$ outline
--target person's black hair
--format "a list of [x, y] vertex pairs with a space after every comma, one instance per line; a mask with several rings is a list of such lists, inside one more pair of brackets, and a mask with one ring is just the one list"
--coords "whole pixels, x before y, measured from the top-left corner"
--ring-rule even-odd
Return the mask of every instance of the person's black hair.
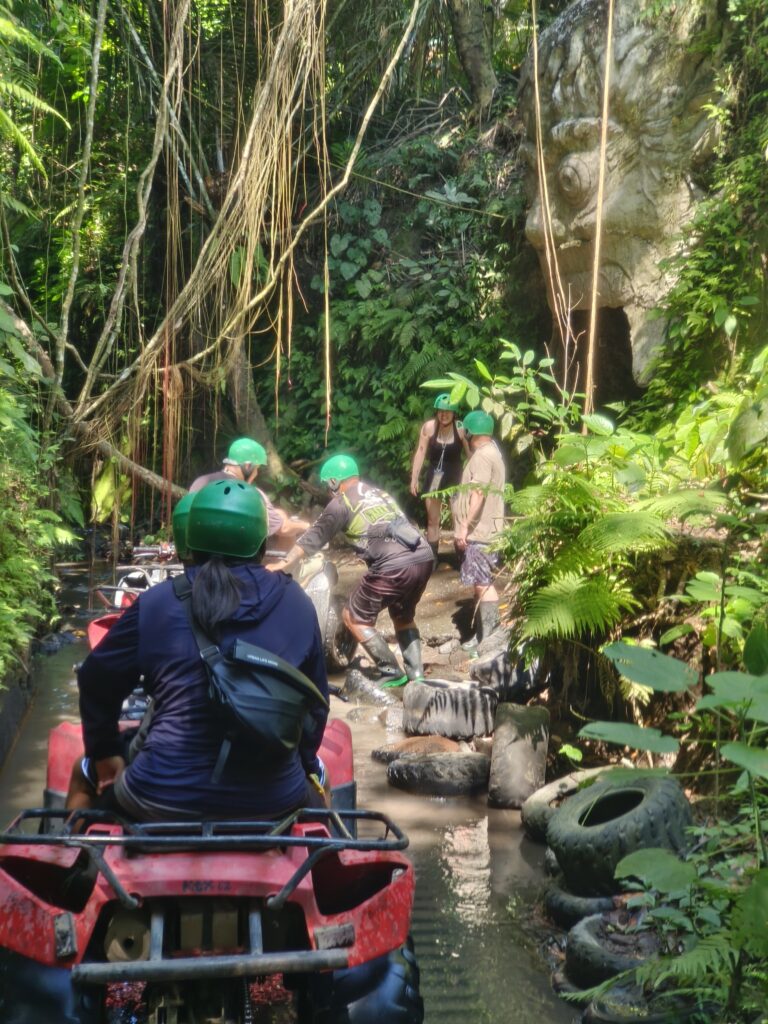
[[220, 628], [222, 624], [230, 620], [241, 603], [242, 597], [242, 583], [230, 570], [230, 566], [240, 564], [258, 564], [261, 560], [266, 546], [266, 541], [252, 559], [234, 559], [194, 552], [195, 564], [201, 566], [193, 581], [191, 598], [193, 615], [203, 632], [215, 642], [219, 642], [221, 633]]

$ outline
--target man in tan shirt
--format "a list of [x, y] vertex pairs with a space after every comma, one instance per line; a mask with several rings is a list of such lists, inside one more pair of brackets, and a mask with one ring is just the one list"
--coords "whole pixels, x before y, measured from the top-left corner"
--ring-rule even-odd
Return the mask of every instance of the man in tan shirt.
[[490, 414], [475, 409], [464, 418], [463, 425], [472, 454], [464, 469], [461, 482], [465, 487], [457, 504], [457, 524], [455, 530], [455, 543], [458, 551], [463, 554], [460, 575], [462, 584], [473, 587], [477, 609], [476, 639], [478, 643], [493, 632], [499, 622], [499, 596], [494, 584], [494, 571], [498, 563], [498, 553], [488, 549], [502, 532], [504, 524], [504, 490], [506, 479], [505, 467], [501, 453], [493, 439], [494, 421]]

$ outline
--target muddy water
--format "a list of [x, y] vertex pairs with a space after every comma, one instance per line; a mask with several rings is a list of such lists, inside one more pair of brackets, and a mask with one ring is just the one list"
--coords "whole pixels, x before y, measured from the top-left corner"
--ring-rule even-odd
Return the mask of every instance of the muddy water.
[[[332, 715], [352, 720], [360, 806], [384, 810], [406, 830], [417, 875], [413, 931], [419, 961], [427, 1024], [570, 1024], [576, 1015], [551, 992], [548, 974], [537, 952], [537, 938], [531, 924], [533, 902], [542, 882], [542, 849], [523, 838], [517, 812], [490, 810], [482, 800], [413, 797], [387, 786], [384, 767], [370, 759], [370, 749], [390, 741], [375, 709], [357, 708], [333, 699]], [[18, 741], [0, 774], [0, 821], [7, 822], [21, 808], [40, 805], [43, 785], [47, 733], [59, 721], [77, 717], [77, 695], [72, 665], [86, 655], [85, 643], [79, 642], [39, 661], [37, 673], [38, 697], [25, 722]]]

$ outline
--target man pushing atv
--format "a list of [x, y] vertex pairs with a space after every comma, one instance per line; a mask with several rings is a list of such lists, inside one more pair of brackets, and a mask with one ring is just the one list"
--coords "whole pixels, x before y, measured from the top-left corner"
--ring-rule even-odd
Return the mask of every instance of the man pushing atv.
[[[383, 685], [396, 686], [424, 678], [420, 634], [415, 622], [415, 611], [434, 566], [433, 553], [425, 537], [408, 520], [394, 499], [384, 491], [361, 480], [356, 460], [345, 453], [326, 459], [320, 470], [320, 479], [330, 490], [332, 498], [314, 524], [300, 537], [284, 559], [268, 567], [272, 571], [288, 571], [305, 556], [317, 552], [338, 533], [343, 532], [359, 556], [366, 562], [367, 571], [352, 592], [343, 613], [344, 622], [372, 660]], [[405, 666], [404, 673], [382, 635], [375, 628], [378, 616], [385, 607], [389, 610]]]

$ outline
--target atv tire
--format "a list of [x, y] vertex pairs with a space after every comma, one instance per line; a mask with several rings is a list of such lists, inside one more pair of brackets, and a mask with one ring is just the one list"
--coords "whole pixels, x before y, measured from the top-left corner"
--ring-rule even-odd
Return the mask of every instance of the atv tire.
[[624, 782], [600, 781], [573, 796], [552, 816], [547, 827], [547, 841], [554, 851], [568, 887], [575, 894], [585, 896], [610, 895], [618, 891], [614, 871], [621, 858], [640, 848], [661, 847], [682, 853], [686, 846], [685, 830], [692, 820], [690, 805], [676, 781], [669, 777], [645, 776], [639, 771], [636, 778]]
[[359, 967], [333, 972], [332, 976], [318, 976], [311, 978], [299, 1004], [298, 1019], [304, 1024], [422, 1024], [424, 1017], [423, 1001], [419, 993], [420, 974], [410, 937], [406, 944], [386, 955]]
[[324, 644], [324, 653], [327, 669], [332, 672], [342, 671], [349, 667], [357, 646], [357, 641], [352, 635], [342, 618], [343, 599], [336, 597], [330, 600], [326, 621]]

